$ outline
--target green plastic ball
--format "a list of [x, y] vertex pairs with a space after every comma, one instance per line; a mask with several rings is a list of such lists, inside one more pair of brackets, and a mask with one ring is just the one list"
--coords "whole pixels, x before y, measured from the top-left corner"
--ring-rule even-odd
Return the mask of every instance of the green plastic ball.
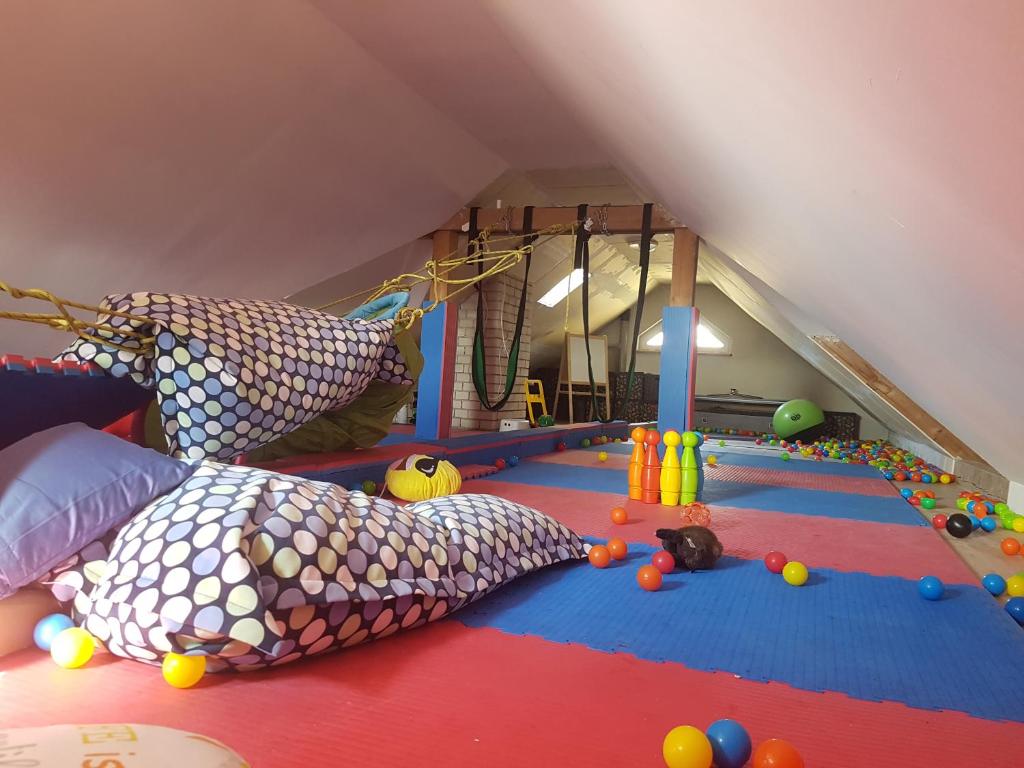
[[780, 457], [782, 461], [789, 461], [791, 460], [791, 456], [788, 452], [780, 453]]
[[369, 480], [365, 480], [362, 484], [362, 489], [365, 494], [370, 495], [374, 495], [377, 490], [377, 485], [375, 481]]
[[591, 441], [589, 438], [585, 438], [581, 440], [581, 447], [583, 448], [587, 448], [591, 446]]
[[934, 509], [936, 506], [936, 500], [928, 497], [923, 497], [921, 500], [921, 506], [923, 509], [930, 510]]
[[786, 402], [777, 409], [773, 417], [772, 423], [774, 432], [781, 438], [785, 439], [811, 428], [824, 424], [825, 416], [820, 407], [808, 400], [797, 399]]

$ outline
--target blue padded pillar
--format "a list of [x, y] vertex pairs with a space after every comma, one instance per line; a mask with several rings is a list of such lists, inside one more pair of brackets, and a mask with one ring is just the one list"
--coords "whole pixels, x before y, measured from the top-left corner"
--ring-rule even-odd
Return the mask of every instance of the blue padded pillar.
[[670, 429], [682, 432], [691, 429], [694, 419], [694, 406], [696, 363], [696, 331], [699, 320], [699, 309], [691, 306], [664, 306], [662, 323], [663, 339], [660, 355], [660, 368], [658, 414], [658, 429], [661, 434]]

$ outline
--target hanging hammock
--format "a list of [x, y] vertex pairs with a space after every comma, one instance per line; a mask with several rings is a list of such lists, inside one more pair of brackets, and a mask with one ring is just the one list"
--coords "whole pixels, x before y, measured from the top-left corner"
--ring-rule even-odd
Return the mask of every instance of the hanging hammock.
[[647, 203], [643, 208], [639, 263], [640, 274], [637, 298], [635, 307], [632, 340], [625, 397], [619, 403], [618, 413], [606, 418], [601, 417], [596, 395], [596, 390], [589, 336], [589, 276], [590, 260], [589, 241], [591, 234], [587, 217], [587, 204], [578, 206], [574, 264], [574, 268], [582, 268], [582, 314], [584, 338], [586, 351], [592, 411], [598, 423], [607, 423], [621, 418], [630, 399], [635, 380], [635, 368], [648, 278], [652, 233], [652, 218], [653, 204]]

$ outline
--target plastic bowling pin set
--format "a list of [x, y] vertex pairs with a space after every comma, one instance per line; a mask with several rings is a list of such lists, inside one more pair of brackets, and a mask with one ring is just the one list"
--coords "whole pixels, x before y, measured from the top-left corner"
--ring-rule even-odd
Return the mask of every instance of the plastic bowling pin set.
[[[633, 447], [628, 474], [628, 498], [648, 503], [669, 506], [692, 503], [698, 499], [703, 483], [703, 470], [699, 447], [703, 437], [698, 433], [667, 430], [663, 436], [656, 430], [637, 427], [631, 433]], [[663, 442], [665, 447], [664, 460], [659, 458], [658, 445]], [[677, 451], [682, 444], [682, 452]]]

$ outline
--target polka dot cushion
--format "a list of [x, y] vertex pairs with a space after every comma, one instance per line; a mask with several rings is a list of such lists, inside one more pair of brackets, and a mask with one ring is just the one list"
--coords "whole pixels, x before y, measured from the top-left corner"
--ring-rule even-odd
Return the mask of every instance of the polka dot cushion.
[[518, 575], [558, 561], [585, 557], [587, 547], [575, 534], [539, 512], [493, 496], [464, 495], [441, 498], [406, 507], [335, 486], [243, 466], [227, 466], [204, 462], [180, 488], [151, 504], [111, 538], [94, 543], [47, 580], [55, 595], [70, 606], [74, 618], [115, 654], [156, 664], [167, 651], [207, 654], [210, 669], [258, 669], [382, 637], [441, 618]]
[[225, 460], [268, 443], [326, 411], [341, 408], [355, 400], [375, 378], [400, 385], [413, 383], [392, 338], [393, 321], [345, 320], [314, 310], [274, 301], [236, 300], [142, 293], [107, 296], [101, 306], [132, 315], [142, 320], [100, 314], [99, 320], [120, 329], [139, 331], [155, 338], [155, 348], [143, 350], [136, 339], [104, 333], [129, 351], [84, 340], [75, 341], [61, 357], [78, 362], [91, 361], [115, 376], [129, 376], [146, 388], [154, 388], [172, 456]]

